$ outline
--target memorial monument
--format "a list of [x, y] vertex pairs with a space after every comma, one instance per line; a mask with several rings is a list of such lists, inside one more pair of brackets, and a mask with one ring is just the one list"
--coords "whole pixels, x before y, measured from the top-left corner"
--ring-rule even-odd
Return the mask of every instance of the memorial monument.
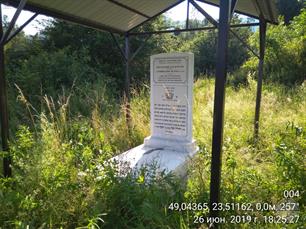
[[114, 158], [121, 163], [129, 164], [130, 168], [135, 169], [152, 164], [156, 164], [159, 170], [181, 174], [185, 173], [185, 166], [188, 159], [198, 151], [198, 147], [192, 137], [192, 112], [193, 90], [194, 60], [194, 55], [191, 53], [168, 53], [164, 54], [151, 55], [150, 66], [151, 93], [150, 98], [151, 124], [151, 136], [144, 139], [144, 144], [136, 147]]

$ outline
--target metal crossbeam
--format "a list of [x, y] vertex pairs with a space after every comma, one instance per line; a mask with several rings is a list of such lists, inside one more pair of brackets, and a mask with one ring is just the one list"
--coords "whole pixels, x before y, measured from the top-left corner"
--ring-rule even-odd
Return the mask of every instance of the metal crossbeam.
[[15, 13], [6, 31], [2, 37], [0, 43], [1, 44], [5, 44], [6, 41], [15, 25], [16, 22], [19, 16], [27, 1], [28, 0], [21, 0]]
[[[218, 22], [212, 17], [193, 0], [190, 0], [190, 1], [199, 12], [203, 14], [208, 21], [217, 27], [218, 26]], [[238, 34], [233, 31], [234, 30], [229, 29], [229, 30], [242, 44], [258, 58], [259, 58], [259, 56], [244, 40], [240, 38]], [[237, 0], [232, 0], [231, 11], [230, 16], [232, 19], [233, 13], [234, 13], [237, 2]]]
[[138, 48], [133, 54], [130, 58], [130, 61], [134, 61], [133, 60], [145, 45], [147, 41], [150, 37], [151, 36], [147, 36], [140, 46]]
[[218, 22], [203, 9], [202, 8], [202, 7], [197, 4], [194, 0], [190, 0], [190, 2], [199, 12], [203, 14], [208, 21], [216, 27], [218, 27]]
[[142, 26], [147, 23], [147, 22], [152, 20], [164, 13], [169, 10], [173, 8], [181, 3], [185, 1], [186, 0], [180, 0], [178, 1], [166, 8], [160, 12], [159, 12], [153, 16], [149, 18], [141, 23], [139, 25], [135, 26], [127, 31], [127, 33], [129, 33], [130, 34], [132, 30], [133, 30], [140, 27], [141, 26]]
[[[130, 36], [147, 35], [162, 34], [167, 33], [184, 32], [196, 31], [211, 30], [218, 28], [214, 26], [208, 26], [206, 27], [195, 28], [181, 29], [164, 30], [156, 31], [138, 32], [133, 32], [129, 33]], [[235, 24], [229, 26], [232, 28], [248, 27], [255, 26], [259, 26], [259, 23], [247, 23], [243, 24]]]
[[118, 41], [114, 34], [110, 32], [110, 34], [115, 44], [120, 52], [121, 55], [125, 62], [127, 61], [126, 55], [125, 54]]
[[231, 18], [232, 18], [237, 4], [238, 0], [234, 0], [232, 1], [231, 10]]
[[135, 13], [144, 17], [148, 19], [151, 17], [139, 11], [124, 4], [114, 0], [108, 0], [108, 1], [121, 7]]
[[8, 42], [10, 41], [17, 35], [31, 22], [40, 14], [37, 13], [35, 14], [28, 19], [22, 26], [18, 27], [18, 29], [11, 34], [6, 40], [4, 44], [10, 43]]
[[[130, 54], [130, 50], [129, 53], [129, 57], [127, 56], [127, 52], [122, 49], [116, 37], [113, 33], [110, 33], [111, 36], [116, 45], [119, 50], [121, 55], [123, 58], [125, 62], [129, 61], [131, 62], [141, 50], [144, 46], [146, 43], [146, 41], [151, 37], [149, 36], [147, 37], [138, 48], [131, 56]], [[127, 34], [126, 37], [128, 36], [129, 38], [130, 34]], [[126, 49], [126, 47], [124, 48]]]
[[240, 37], [237, 33], [232, 30], [229, 31], [244, 45], [247, 49], [253, 53], [253, 55], [254, 55], [258, 58], [260, 58], [257, 52], [254, 51], [245, 41], [241, 38]]

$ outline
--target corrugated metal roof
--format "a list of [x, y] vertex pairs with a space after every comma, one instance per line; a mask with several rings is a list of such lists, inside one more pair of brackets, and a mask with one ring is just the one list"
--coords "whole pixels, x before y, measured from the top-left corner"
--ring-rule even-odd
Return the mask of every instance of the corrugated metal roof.
[[[277, 24], [278, 22], [278, 15], [276, 7], [276, 0], [237, 0], [237, 4], [235, 10], [237, 12], [253, 17], [258, 18], [261, 16], [266, 20], [271, 23]], [[219, 0], [201, 0], [201, 2], [203, 2], [217, 6], [219, 5]]]
[[[160, 14], [185, 0], [28, 0], [25, 9], [26, 9], [53, 17], [70, 21], [95, 28], [120, 33], [124, 33], [131, 30], [146, 21]], [[263, 16], [268, 21], [272, 23], [277, 23], [277, 13], [275, 4], [275, 0], [238, 0], [236, 10], [241, 13], [258, 18], [259, 16]], [[18, 6], [19, 0], [1, 0], [2, 3], [17, 6]], [[199, 0], [199, 1], [215, 5], [219, 5], [219, 0]]]

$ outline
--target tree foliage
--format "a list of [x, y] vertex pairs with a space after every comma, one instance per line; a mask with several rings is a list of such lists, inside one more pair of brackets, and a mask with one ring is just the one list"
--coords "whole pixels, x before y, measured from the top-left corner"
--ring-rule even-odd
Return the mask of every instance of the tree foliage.
[[278, 0], [277, 4], [278, 10], [280, 15], [283, 15], [285, 24], [288, 25], [293, 18], [299, 14], [305, 3], [305, 0]]
[[[267, 32], [266, 43], [265, 66], [264, 64], [265, 72], [265, 78], [267, 81], [276, 82], [289, 86], [302, 83], [305, 79], [306, 53], [306, 10], [303, 10], [300, 15], [294, 18], [290, 25], [286, 26], [282, 21], [279, 26], [269, 26]], [[244, 64], [244, 69], [251, 72], [256, 72], [258, 60], [254, 57], [253, 57]], [[258, 32], [251, 37], [250, 41], [251, 45], [258, 48], [259, 41], [258, 40]]]
[[[189, 51], [195, 53], [195, 71], [196, 75], [205, 74], [209, 75], [213, 75], [216, 65], [217, 36], [218, 36], [217, 30], [198, 32], [191, 37], [187, 36], [182, 45], [179, 49], [181, 51]], [[245, 46], [232, 34], [230, 34], [228, 50], [229, 55], [228, 62], [228, 71], [232, 72], [240, 67], [247, 59], [249, 55], [247, 50]], [[246, 43], [251, 33], [250, 28], [240, 28], [235, 30], [236, 34], [238, 34]], [[241, 18], [240, 20], [236, 14], [232, 19], [232, 23], [238, 24], [241, 23]], [[207, 25], [207, 21], [203, 21], [199, 27], [203, 27]]]
[[[25, 99], [34, 106], [37, 111], [42, 111], [46, 108], [42, 104], [45, 95], [51, 96], [56, 100], [63, 95], [67, 96], [71, 93], [77, 93], [79, 98], [71, 101], [70, 113], [88, 116], [91, 104], [81, 105], [87, 95], [94, 95], [96, 89], [103, 90], [103, 97], [114, 100], [116, 104], [120, 104], [123, 92], [125, 75], [124, 70], [125, 62], [109, 33], [103, 32], [58, 20], [52, 20], [42, 32], [34, 36], [27, 36], [21, 33], [6, 46], [6, 70], [9, 82], [9, 93], [11, 112], [11, 123], [15, 126], [26, 121], [31, 122], [23, 112], [24, 104], [16, 103], [15, 99], [20, 93], [15, 84], [19, 87], [23, 93]], [[135, 52], [144, 42], [148, 38], [144, 46], [131, 62], [130, 73], [132, 88], [140, 91], [144, 83], [149, 84], [149, 55], [166, 52], [186, 51], [195, 53], [195, 76], [206, 75], [214, 76], [216, 62], [217, 30], [175, 34], [163, 34], [148, 36], [130, 36], [130, 43], [131, 55]], [[305, 9], [299, 16], [295, 17], [290, 25], [269, 26], [267, 34], [267, 46], [265, 70], [265, 80], [277, 82], [290, 86], [303, 82], [305, 75], [304, 67], [305, 63]], [[232, 73], [229, 78], [229, 82], [235, 85], [248, 82], [246, 77], [251, 73], [256, 73], [258, 62], [240, 41], [230, 33], [229, 47], [228, 70]], [[174, 22], [164, 17], [159, 17], [149, 23], [137, 28], [136, 32], [163, 30], [173, 28], [184, 27], [185, 23]], [[258, 34], [247, 28], [232, 28], [240, 37], [251, 46], [258, 49]], [[207, 26], [208, 21], [190, 20], [190, 28]], [[120, 46], [124, 49], [124, 37], [116, 36]], [[232, 23], [241, 23], [241, 19], [234, 15]], [[101, 101], [100, 109], [106, 110]]]
[[[109, 33], [54, 20], [40, 34], [31, 37], [21, 33], [5, 48], [9, 91], [10, 124], [14, 127], [11, 132], [10, 153], [13, 158], [13, 178], [0, 177], [0, 227], [9, 228], [199, 228], [193, 223], [196, 216], [207, 216], [208, 211], [199, 208], [194, 211], [171, 211], [168, 207], [172, 202], [187, 203], [208, 203], [210, 156], [212, 126], [214, 86], [213, 79], [201, 79], [196, 81], [194, 87], [194, 135], [201, 149], [190, 164], [186, 187], [182, 187], [174, 177], [162, 173], [147, 180], [150, 171], [143, 169], [137, 174], [118, 176], [117, 164], [110, 164], [110, 158], [143, 142], [143, 138], [149, 135], [150, 116], [148, 88], [143, 85], [149, 81], [149, 56], [160, 52], [190, 51], [195, 54], [195, 67], [196, 77], [204, 73], [212, 75], [215, 69], [217, 37], [216, 31], [157, 35], [151, 36], [131, 64], [132, 98], [130, 102], [132, 130], [127, 127], [125, 119], [125, 109], [120, 109], [124, 78], [124, 61]], [[258, 62], [234, 36], [230, 35], [228, 68], [236, 85], [242, 82], [249, 83], [248, 87], [233, 88], [227, 85], [227, 101], [224, 134], [222, 184], [221, 194], [223, 203], [268, 203], [279, 204], [283, 199], [283, 190], [302, 190], [305, 185], [304, 155], [305, 147], [305, 126], [303, 120], [305, 112], [305, 45], [306, 11], [304, 10], [287, 26], [283, 23], [277, 26], [269, 26], [267, 34], [267, 49], [265, 63], [265, 80], [279, 83], [265, 84], [263, 89], [261, 137], [257, 146], [253, 146], [253, 114], [256, 89], [256, 83], [251, 77], [257, 70]], [[135, 31], [150, 31], [184, 26], [159, 16], [152, 22], [140, 27]], [[234, 29], [243, 40], [258, 49], [258, 33], [245, 28]], [[141, 44], [145, 37], [130, 37], [130, 45], [133, 54]], [[305, 217], [305, 198], [299, 197], [294, 199], [301, 207], [298, 212], [301, 218]], [[234, 210], [221, 212], [221, 217], [240, 216], [242, 211]], [[246, 228], [252, 224], [226, 224], [225, 228]], [[278, 211], [254, 212], [254, 216], [277, 215]], [[207, 25], [207, 21], [194, 21], [190, 23], [190, 27]], [[303, 227], [303, 220], [296, 225], [274, 224], [275, 228], [286, 226]], [[118, 36], [119, 45], [123, 48], [124, 38]], [[240, 18], [234, 17], [234, 23], [241, 23]], [[1, 159], [8, 152], [0, 152]], [[258, 223], [255, 227], [266, 226]]]

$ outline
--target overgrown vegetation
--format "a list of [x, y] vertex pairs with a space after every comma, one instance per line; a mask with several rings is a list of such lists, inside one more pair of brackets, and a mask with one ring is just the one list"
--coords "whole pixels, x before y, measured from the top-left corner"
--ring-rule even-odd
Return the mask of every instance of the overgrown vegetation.
[[[271, 82], [277, 82], [290, 87], [295, 84], [301, 84], [305, 80], [306, 52], [306, 37], [305, 33], [306, 21], [306, 10], [304, 9], [299, 16], [295, 17], [293, 21], [287, 26], [282, 22], [277, 26], [270, 26], [267, 32], [267, 46], [265, 60], [265, 71], [269, 73], [266, 77], [266, 81]], [[255, 72], [258, 61], [256, 58], [250, 58], [242, 68], [248, 71]], [[258, 38], [258, 33], [251, 37], [250, 43], [254, 46], [259, 43]]]
[[[161, 175], [150, 179], [150, 183], [146, 182], [145, 170], [136, 176], [130, 175], [123, 177], [116, 176], [116, 168], [105, 162], [114, 155], [141, 143], [144, 137], [148, 136], [149, 130], [148, 90], [135, 94], [131, 104], [133, 128], [129, 135], [125, 123], [123, 110], [110, 120], [97, 110], [92, 110], [91, 118], [71, 118], [66, 111], [69, 110], [69, 103], [62, 104], [59, 109], [53, 110], [54, 104], [46, 99], [51, 111], [37, 115], [36, 133], [25, 126], [20, 126], [15, 139], [11, 144], [11, 151], [14, 161], [14, 177], [9, 179], [1, 178], [1, 224], [5, 227], [23, 228], [27, 225], [34, 228], [41, 226], [48, 228], [74, 228], [80, 226], [110, 228], [198, 228], [193, 222], [195, 216], [206, 215], [206, 211], [171, 211], [168, 207], [172, 202], [203, 203], [208, 202], [210, 157], [208, 150], [211, 146], [211, 133], [213, 90], [213, 80], [197, 80], [195, 85], [194, 106], [194, 136], [197, 140], [201, 150], [191, 163], [189, 169], [189, 177], [185, 187], [172, 175]], [[283, 190], [302, 190], [305, 186], [304, 156], [305, 144], [305, 124], [302, 119], [305, 113], [305, 85], [288, 91], [278, 86], [270, 86], [264, 89], [260, 144], [255, 146], [252, 139], [253, 133], [252, 129], [255, 94], [255, 83], [250, 79], [249, 86], [238, 89], [228, 88], [225, 123], [225, 137], [223, 161], [222, 203], [270, 203], [276, 204], [284, 201]], [[301, 196], [293, 200], [300, 204], [300, 209], [297, 213], [301, 218], [305, 216], [305, 199]], [[265, 211], [254, 214], [259, 218], [263, 215], [280, 214], [276, 211]], [[230, 211], [223, 214], [228, 218], [234, 214], [242, 214], [238, 211]], [[257, 228], [263, 228], [262, 223]]]
[[[13, 178], [0, 177], [0, 228], [176, 228], [206, 228], [208, 224], [195, 224], [195, 218], [208, 216], [208, 209], [187, 209], [183, 211], [170, 210], [171, 203], [209, 203], [210, 162], [214, 85], [213, 73], [215, 64], [214, 59], [216, 36], [215, 32], [156, 36], [148, 40], [148, 45], [133, 61], [132, 72], [131, 131], [126, 127], [124, 102], [122, 98], [123, 78], [122, 60], [108, 34], [55, 20], [39, 34], [30, 38], [21, 33], [6, 49], [6, 57], [9, 88], [10, 123], [13, 127], [11, 131], [10, 152], [13, 158]], [[250, 216], [259, 218], [260, 223], [255, 224], [243, 222], [236, 224], [229, 223], [232, 215], [246, 215], [244, 210], [221, 211], [221, 217], [226, 217], [227, 222], [221, 228], [303, 228], [305, 221], [305, 163], [306, 140], [305, 135], [306, 92], [305, 83], [305, 11], [305, 9], [289, 23], [268, 27], [265, 78], [261, 109], [260, 138], [254, 145], [253, 124], [255, 104], [257, 62], [238, 41], [231, 38], [229, 48], [231, 52], [229, 67], [230, 73], [226, 97], [221, 197], [223, 203], [246, 204], [265, 204], [298, 203], [299, 207], [293, 211], [262, 210], [247, 212]], [[188, 177], [184, 182], [171, 174], [156, 174], [154, 166], [142, 170], [137, 174], [118, 175], [118, 165], [108, 159], [139, 144], [150, 134], [149, 89], [148, 85], [149, 71], [148, 57], [152, 54], [171, 51], [191, 51], [195, 53], [196, 80], [194, 90], [193, 135], [201, 149], [188, 166]], [[298, 223], [263, 223], [264, 217], [289, 215], [299, 215]], [[254, 48], [258, 48], [257, 32], [246, 29], [236, 31]], [[170, 27], [172, 22], [161, 17], [141, 30]], [[284, 190], [300, 191], [294, 198], [284, 198]], [[142, 40], [134, 37], [131, 41], [132, 50], [136, 50]], [[207, 21], [192, 21], [191, 25], [206, 25]], [[1, 152], [1, 158], [8, 153]], [[240, 18], [234, 18], [238, 24]]]

